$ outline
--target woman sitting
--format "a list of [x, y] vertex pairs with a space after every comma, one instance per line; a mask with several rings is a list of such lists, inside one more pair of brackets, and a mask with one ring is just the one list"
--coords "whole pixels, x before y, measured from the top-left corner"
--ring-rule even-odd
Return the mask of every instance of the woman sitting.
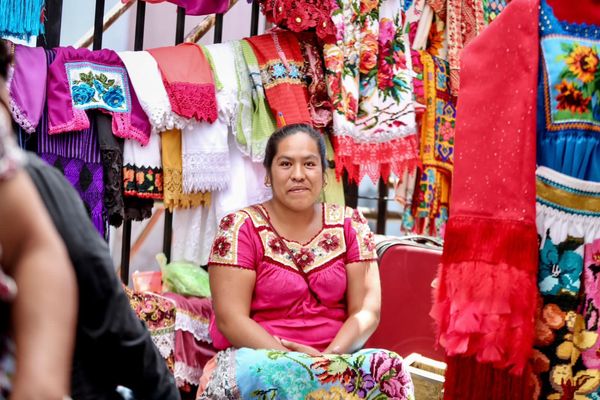
[[198, 394], [199, 399], [413, 399], [412, 383], [398, 355], [387, 351], [361, 348], [378, 324], [380, 308], [380, 284], [373, 236], [364, 218], [358, 210], [317, 202], [324, 184], [325, 146], [322, 135], [307, 125], [295, 124], [283, 127], [273, 134], [267, 144], [264, 165], [267, 170], [266, 185], [272, 186], [273, 198], [265, 203], [247, 208], [223, 218], [213, 245], [209, 268], [215, 315], [210, 326], [214, 346], [222, 351], [206, 365]]

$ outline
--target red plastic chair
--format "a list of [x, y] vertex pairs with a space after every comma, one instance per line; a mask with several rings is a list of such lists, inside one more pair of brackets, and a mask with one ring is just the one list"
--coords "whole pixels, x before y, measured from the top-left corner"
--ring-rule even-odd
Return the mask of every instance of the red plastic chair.
[[[440, 247], [430, 241], [421, 237], [387, 239], [378, 245], [379, 262], [382, 290], [382, 303], [380, 324], [364, 347], [390, 349], [404, 357], [412, 353], [417, 353], [436, 360], [444, 361], [444, 353], [441, 347], [436, 349], [435, 342], [435, 333], [433, 321], [429, 315], [432, 303], [432, 289], [431, 284], [435, 277], [442, 252]], [[430, 244], [419, 244], [423, 239]]]

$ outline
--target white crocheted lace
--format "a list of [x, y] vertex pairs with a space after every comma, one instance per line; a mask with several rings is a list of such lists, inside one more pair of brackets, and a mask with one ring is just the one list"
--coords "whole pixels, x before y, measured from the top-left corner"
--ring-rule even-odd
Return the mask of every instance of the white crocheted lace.
[[229, 164], [229, 152], [206, 152], [204, 153], [192, 153], [194, 154], [185, 153], [182, 155], [183, 177], [183, 187], [184, 193], [210, 192], [223, 190], [228, 187], [230, 165]]
[[165, 332], [155, 332], [151, 335], [151, 339], [158, 349], [162, 357], [166, 359], [172, 354], [174, 354], [175, 340], [175, 331], [170, 329], [166, 329]]
[[202, 320], [189, 314], [186, 311], [179, 309], [176, 316], [175, 325], [175, 329], [187, 332], [192, 334], [196, 340], [208, 343], [212, 343], [209, 333], [209, 320]]
[[179, 361], [175, 361], [174, 366], [174, 376], [178, 387], [182, 387], [186, 385], [186, 383], [192, 385], [198, 385], [203, 372], [203, 368], [199, 367], [193, 367], [188, 365], [183, 362]]

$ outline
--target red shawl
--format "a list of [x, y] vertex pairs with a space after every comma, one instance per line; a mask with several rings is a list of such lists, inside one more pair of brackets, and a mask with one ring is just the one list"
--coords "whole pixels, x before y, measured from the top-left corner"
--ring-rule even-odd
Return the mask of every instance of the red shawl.
[[[535, 219], [536, 101], [539, 44], [538, 25], [538, 0], [514, 0], [484, 32], [462, 51], [461, 68], [461, 89], [457, 108], [454, 173], [449, 222], [446, 229], [444, 249], [432, 314], [439, 326], [438, 339], [449, 356], [462, 355], [469, 358], [450, 358], [446, 387], [446, 398], [466, 399], [475, 398], [478, 386], [487, 394], [480, 399], [518, 399], [521, 383], [508, 384], [525, 370], [533, 346], [537, 285], [538, 249]], [[513, 373], [512, 377], [505, 373], [504, 380], [493, 374], [503, 375], [503, 370]], [[488, 366], [474, 365], [475, 360]]]

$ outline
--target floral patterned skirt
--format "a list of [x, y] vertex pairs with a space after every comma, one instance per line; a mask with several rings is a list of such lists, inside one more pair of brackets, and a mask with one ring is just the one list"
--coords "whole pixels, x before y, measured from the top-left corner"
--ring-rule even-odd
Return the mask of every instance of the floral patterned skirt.
[[401, 357], [392, 352], [376, 349], [363, 349], [353, 354], [343, 355], [326, 355], [318, 357], [312, 357], [302, 353], [242, 348], [222, 351], [207, 365], [200, 383], [197, 400], [252, 399], [264, 400], [283, 399], [331, 400], [358, 399], [378, 400], [385, 399], [414, 400], [414, 391], [413, 384]]
[[566, 176], [548, 168], [540, 167], [537, 171], [536, 192], [537, 200], [536, 209], [538, 234], [540, 243], [538, 285], [541, 298], [536, 324], [536, 332], [533, 368], [538, 375], [539, 399], [600, 399], [600, 341], [598, 337], [600, 314], [600, 214], [600, 183], [583, 181]]

